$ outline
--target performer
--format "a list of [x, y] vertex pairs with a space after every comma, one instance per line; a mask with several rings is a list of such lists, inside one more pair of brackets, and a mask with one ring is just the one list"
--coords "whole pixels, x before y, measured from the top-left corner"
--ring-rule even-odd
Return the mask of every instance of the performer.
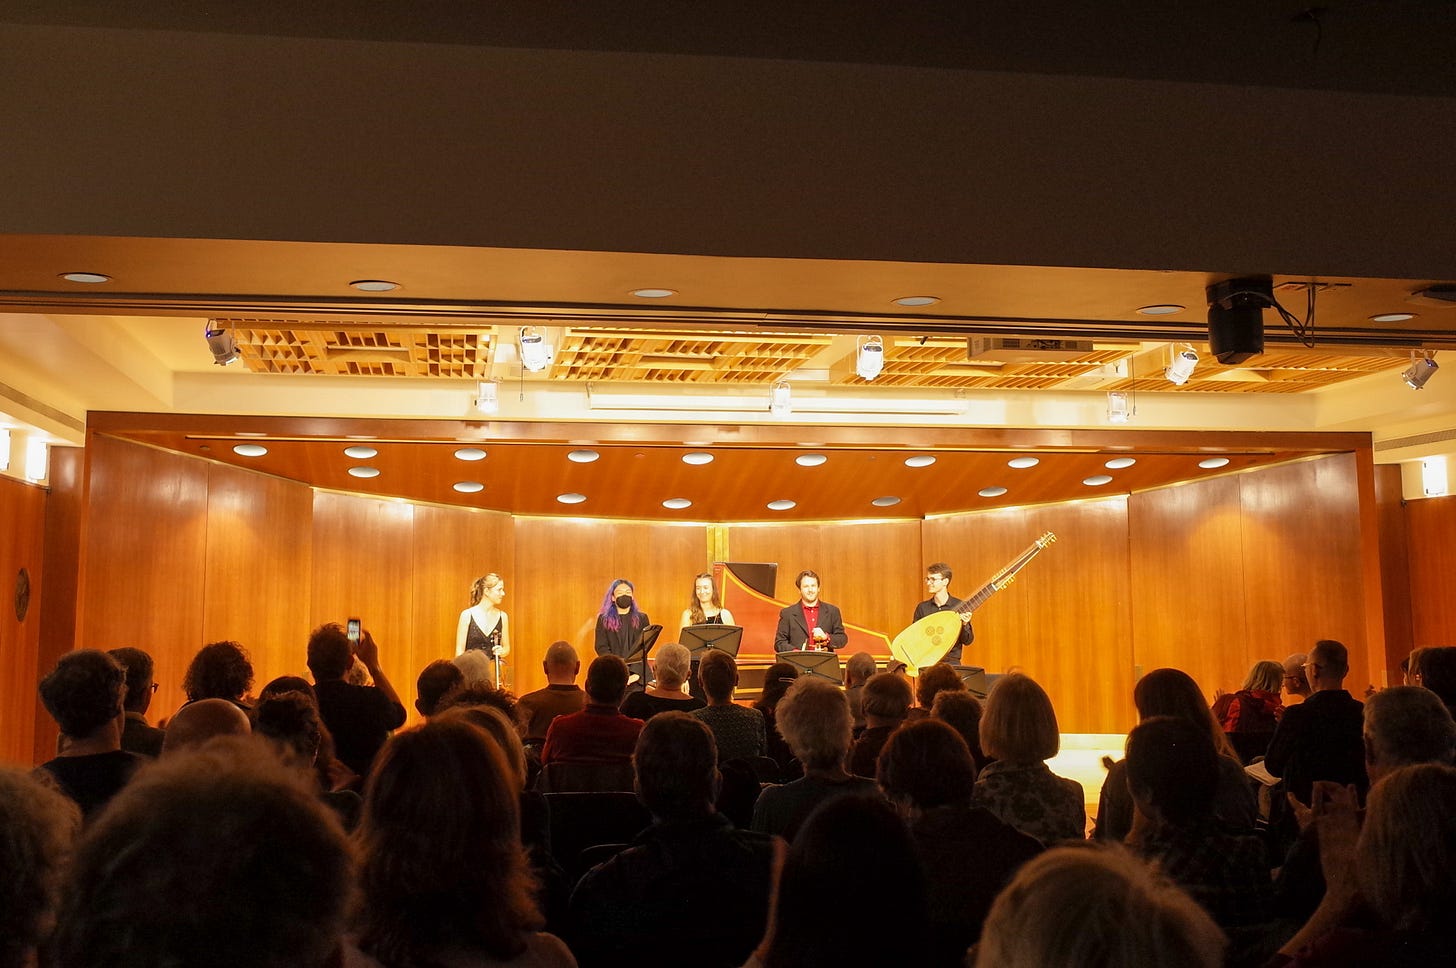
[[505, 592], [504, 582], [496, 573], [490, 573], [477, 579], [471, 586], [471, 606], [460, 613], [457, 630], [455, 655], [459, 656], [470, 650], [483, 650], [492, 657], [504, 657], [510, 653], [510, 642], [508, 616], [500, 608]]
[[723, 625], [732, 625], [736, 624], [730, 611], [723, 607], [711, 574], [702, 572], [695, 577], [693, 595], [689, 608], [683, 611], [680, 622], [682, 628], [694, 625], [712, 624]]
[[648, 615], [638, 609], [632, 584], [625, 579], [616, 579], [608, 586], [596, 622], [594, 647], [598, 655], [613, 654], [625, 659], [633, 651], [642, 630], [650, 624]]
[[[928, 566], [925, 581], [931, 597], [914, 608], [914, 622], [940, 611], [953, 611], [963, 605], [963, 601], [949, 594], [949, 584], [952, 577], [952, 569], [944, 563], [935, 563]], [[974, 638], [970, 612], [966, 611], [960, 617], [963, 624], [959, 635], [955, 643], [940, 661], [955, 665], [961, 665], [963, 647], [971, 644]]]
[[819, 577], [814, 571], [806, 570], [799, 573], [795, 582], [802, 600], [781, 610], [775, 636], [775, 653], [805, 649], [814, 650], [838, 650], [847, 643], [847, 634], [844, 628], [840, 611], [837, 607], [819, 599]]

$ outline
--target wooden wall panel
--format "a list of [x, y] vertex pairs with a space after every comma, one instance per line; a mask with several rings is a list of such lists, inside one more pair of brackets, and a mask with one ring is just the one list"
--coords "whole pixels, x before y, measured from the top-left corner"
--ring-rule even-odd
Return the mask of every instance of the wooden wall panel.
[[1386, 653], [1383, 669], [1387, 684], [1401, 684], [1399, 664], [1413, 649], [1410, 546], [1400, 464], [1375, 466], [1376, 503], [1379, 520], [1379, 539], [1383, 612]]
[[167, 716], [182, 703], [181, 681], [187, 664], [201, 645], [206, 550], [208, 465], [201, 460], [93, 434], [88, 445], [88, 496], [83, 528], [76, 647], [106, 649], [132, 645], [152, 653], [159, 690], [152, 706], [154, 716]]
[[310, 615], [311, 548], [313, 490], [302, 484], [215, 463], [208, 463], [207, 539], [201, 640], [207, 642], [229, 639], [242, 643], [249, 650], [255, 669], [255, 691], [282, 673], [306, 675], [304, 655]]
[[[37, 699], [36, 686], [42, 672], [38, 667], [41, 624], [41, 601], [44, 590], [44, 532], [46, 512], [46, 490], [8, 478], [0, 478], [0, 762], [30, 765], [35, 743]], [[29, 590], [23, 619], [17, 612], [17, 582], [23, 569]]]
[[[75, 640], [82, 522], [86, 484], [87, 452], [82, 447], [51, 448], [49, 467], [49, 491], [46, 501], [44, 545], [44, 592], [40, 598], [41, 634], [36, 664], [37, 678], [53, 667], [62, 654], [70, 650]], [[43, 762], [54, 754], [59, 732], [57, 726], [37, 701], [34, 707], [34, 762]]]
[[1456, 496], [1407, 501], [1405, 509], [1408, 526], [1411, 617], [1413, 647], [1456, 646], [1456, 598], [1453, 594], [1453, 578], [1456, 574]]

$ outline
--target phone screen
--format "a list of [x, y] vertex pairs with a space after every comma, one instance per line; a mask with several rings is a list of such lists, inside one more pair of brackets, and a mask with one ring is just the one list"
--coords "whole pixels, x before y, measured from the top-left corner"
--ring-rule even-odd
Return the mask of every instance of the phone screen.
[[347, 623], [347, 634], [349, 641], [357, 643], [360, 639], [361, 621], [357, 618], [350, 618]]

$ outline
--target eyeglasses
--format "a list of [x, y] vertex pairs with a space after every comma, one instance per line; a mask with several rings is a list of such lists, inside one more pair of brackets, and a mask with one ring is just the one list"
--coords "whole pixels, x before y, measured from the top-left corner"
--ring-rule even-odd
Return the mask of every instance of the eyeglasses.
[[935, 583], [948, 581], [949, 580], [939, 576], [928, 576], [924, 579], [926, 583]]

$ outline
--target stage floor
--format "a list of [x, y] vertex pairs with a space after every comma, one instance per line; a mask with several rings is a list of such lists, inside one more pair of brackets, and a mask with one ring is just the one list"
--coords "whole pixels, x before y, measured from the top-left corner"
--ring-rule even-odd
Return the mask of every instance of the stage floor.
[[1082, 785], [1087, 806], [1088, 832], [1091, 830], [1102, 786], [1107, 772], [1101, 763], [1102, 756], [1110, 756], [1114, 761], [1123, 757], [1126, 734], [1063, 734], [1061, 736], [1061, 752], [1047, 763], [1053, 773], [1076, 781]]

